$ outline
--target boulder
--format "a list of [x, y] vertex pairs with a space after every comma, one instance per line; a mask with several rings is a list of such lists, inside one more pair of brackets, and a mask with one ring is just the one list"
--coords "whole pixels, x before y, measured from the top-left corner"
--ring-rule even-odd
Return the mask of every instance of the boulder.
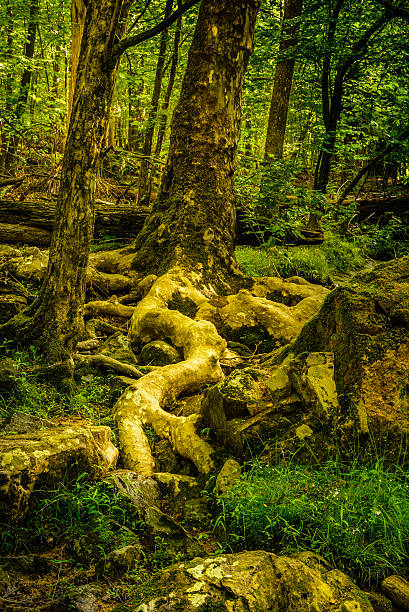
[[17, 364], [10, 358], [0, 359], [0, 392], [8, 391], [12, 391], [16, 388], [17, 384], [18, 372], [18, 368]]
[[37, 488], [53, 488], [63, 477], [74, 478], [84, 471], [93, 474], [115, 465], [119, 453], [110, 441], [111, 431], [109, 427], [64, 427], [33, 432], [28, 434], [11, 434], [0, 438], [0, 520], [4, 522], [12, 521], [20, 517], [26, 512], [31, 494]]
[[139, 356], [139, 363], [142, 365], [164, 366], [180, 362], [183, 359], [176, 349], [164, 341], [158, 340], [147, 343], [144, 347], [143, 347]]
[[121, 333], [115, 333], [106, 340], [96, 352], [113, 358], [123, 363], [129, 364], [134, 366], [138, 364], [138, 360], [133, 352], [128, 338]]
[[3, 434], [25, 434], [35, 432], [42, 429], [47, 429], [57, 427], [52, 421], [35, 415], [28, 414], [18, 411], [12, 414], [7, 422], [3, 427]]
[[224, 464], [218, 475], [216, 479], [216, 487], [215, 485], [216, 495], [218, 496], [222, 495], [228, 491], [229, 489], [240, 481], [241, 471], [240, 464], [236, 460], [232, 459], [228, 459]]
[[0, 296], [0, 324], [7, 322], [10, 318], [22, 311], [27, 305], [27, 300], [24, 296], [8, 293], [2, 293]]
[[[335, 451], [333, 432], [339, 421], [340, 411], [334, 378], [334, 361], [332, 353], [322, 352], [297, 354], [297, 357], [290, 353], [281, 365], [274, 366], [269, 370], [248, 368], [235, 373], [217, 385], [207, 390], [202, 406], [204, 414], [218, 438], [222, 439], [225, 445], [237, 455], [241, 456], [249, 449], [253, 452], [257, 452], [265, 446], [273, 446], [277, 452], [288, 455], [297, 452], [298, 460], [316, 458], [325, 459]], [[246, 375], [251, 375], [252, 385]]]
[[215, 558], [195, 559], [191, 562], [178, 564], [162, 571], [152, 582], [151, 589], [158, 594], [155, 598], [144, 599], [142, 604], [136, 608], [136, 612], [170, 612], [180, 610], [187, 612], [215, 610], [228, 612], [250, 610], [260, 612], [358, 612], [373, 612], [373, 608], [365, 594], [353, 583], [351, 579], [339, 570], [329, 570], [317, 563], [315, 567], [311, 567], [299, 559], [287, 556], [279, 556], [265, 551], [253, 551], [235, 554], [223, 555]]
[[139, 543], [139, 545], [131, 545], [125, 546], [119, 549], [116, 549], [110, 552], [102, 563], [102, 572], [110, 577], [121, 576], [135, 566], [136, 562], [143, 558], [144, 555], [142, 547]]
[[98, 601], [101, 597], [103, 593], [103, 590], [101, 586], [97, 584], [85, 584], [82, 585], [70, 587], [64, 598], [64, 605], [63, 610], [69, 610], [75, 612], [98, 612], [100, 608]]
[[377, 455], [394, 462], [407, 459], [409, 421], [409, 255], [377, 266], [370, 271], [356, 275], [349, 283], [337, 288], [328, 295], [320, 312], [305, 326], [296, 340], [277, 358], [282, 361], [287, 351], [297, 355], [305, 352], [328, 351], [333, 352], [335, 366], [334, 375], [342, 416], [340, 427], [342, 445], [351, 447], [358, 444], [355, 438], [359, 437], [359, 447], [370, 456]]

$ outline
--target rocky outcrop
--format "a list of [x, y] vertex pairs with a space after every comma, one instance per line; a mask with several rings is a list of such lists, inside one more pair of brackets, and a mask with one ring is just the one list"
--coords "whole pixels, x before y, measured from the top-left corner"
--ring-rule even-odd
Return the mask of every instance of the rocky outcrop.
[[119, 453], [110, 441], [111, 431], [109, 427], [69, 427], [46, 429], [26, 434], [10, 434], [0, 438], [0, 521], [7, 522], [19, 518], [26, 512], [31, 494], [37, 488], [53, 487], [64, 478], [75, 477], [84, 471], [93, 474], [115, 465]]
[[214, 610], [229, 612], [250, 610], [260, 612], [358, 612], [373, 612], [373, 608], [365, 594], [342, 571], [329, 569], [324, 561], [310, 553], [303, 553], [299, 558], [279, 556], [263, 551], [252, 551], [204, 559], [196, 559], [189, 563], [182, 563], [165, 570], [151, 582], [151, 591], [158, 593], [156, 597], [146, 600], [136, 608], [137, 612], [169, 612], [182, 610], [188, 612]]
[[357, 275], [347, 284], [337, 288], [327, 297], [321, 310], [303, 329], [298, 337], [286, 351], [295, 354], [316, 351], [329, 351], [334, 353], [335, 370], [334, 374], [342, 416], [342, 434], [340, 442], [344, 446], [359, 436], [361, 449], [367, 448], [368, 453], [390, 458], [394, 462], [403, 459], [407, 453], [409, 425], [409, 270], [409, 256], [376, 266], [372, 271]]

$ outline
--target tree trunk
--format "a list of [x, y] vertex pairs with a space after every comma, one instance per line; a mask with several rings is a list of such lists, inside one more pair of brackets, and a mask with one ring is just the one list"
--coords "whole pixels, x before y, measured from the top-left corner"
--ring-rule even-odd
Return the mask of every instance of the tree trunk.
[[103, 141], [120, 55], [111, 56], [117, 36], [121, 37], [125, 26], [125, 15], [121, 14], [122, 3], [115, 0], [99, 0], [99, 2], [90, 2], [86, 12], [69, 128], [63, 161], [60, 188], [57, 203], [57, 211], [47, 271], [38, 297], [30, 308], [4, 326], [2, 332], [8, 332], [8, 326], [27, 341], [29, 339], [38, 346], [48, 361], [53, 362], [62, 360], [70, 354], [83, 328], [83, 307], [85, 295], [86, 268], [94, 227], [94, 203], [96, 166]]
[[204, 0], [201, 5], [179, 100], [172, 121], [170, 149], [159, 195], [135, 246], [139, 251], [134, 260], [134, 267], [157, 273], [178, 265], [188, 270], [196, 270], [212, 282], [234, 275], [237, 266], [234, 254], [236, 213], [233, 180], [241, 117], [241, 95], [245, 71], [252, 49], [255, 24], [260, 0], [249, 0], [243, 2]]
[[[27, 105], [28, 95], [32, 78], [33, 72], [31, 61], [34, 57], [38, 15], [39, 9], [39, 0], [31, 0], [27, 30], [27, 40], [25, 46], [24, 55], [28, 62], [27, 66], [24, 68], [21, 79], [19, 95], [17, 101], [14, 111], [15, 122], [19, 123]], [[15, 134], [10, 140], [5, 165], [13, 164], [16, 150], [18, 147], [19, 137]]]
[[288, 57], [288, 50], [297, 45], [298, 40], [297, 35], [299, 27], [298, 23], [295, 24], [291, 21], [301, 16], [302, 12], [302, 0], [285, 0], [284, 5], [284, 12], [281, 37], [279, 48], [279, 57], [276, 66], [273, 89], [270, 107], [269, 117], [265, 147], [265, 158], [283, 158], [283, 153], [288, 112], [295, 61], [295, 57]]
[[[143, 205], [148, 205], [150, 201], [151, 191], [151, 175], [152, 167], [149, 159], [151, 155], [153, 138], [155, 127], [155, 122], [157, 115], [162, 84], [164, 67], [167, 45], [168, 35], [165, 29], [161, 35], [159, 49], [154, 86], [152, 95], [151, 106], [148, 117], [148, 123], [145, 135], [143, 150], [143, 156], [140, 169], [139, 179], [138, 204]], [[166, 0], [165, 18], [171, 14], [173, 5], [173, 0]]]
[[182, 17], [178, 20], [174, 38], [173, 51], [171, 60], [171, 64], [168, 84], [161, 110], [162, 110], [162, 116], [158, 132], [156, 146], [154, 156], [159, 159], [166, 131], [167, 121], [167, 113], [169, 108], [170, 100], [175, 80], [179, 55], [179, 51], [182, 23]]
[[84, 0], [72, 0], [71, 9], [71, 64], [68, 99], [67, 120], [67, 126], [69, 126], [72, 107], [79, 57], [82, 37], [84, 29], [86, 10], [86, 8]]

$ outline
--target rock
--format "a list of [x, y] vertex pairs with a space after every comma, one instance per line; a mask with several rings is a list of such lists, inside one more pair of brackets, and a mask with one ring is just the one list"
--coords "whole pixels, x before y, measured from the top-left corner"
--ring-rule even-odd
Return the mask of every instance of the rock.
[[264, 404], [265, 393], [264, 380], [268, 378], [269, 373], [263, 370], [252, 368], [245, 369], [236, 371], [224, 380], [206, 391], [202, 403], [202, 413], [216, 433], [221, 437], [225, 437], [226, 422], [230, 419], [247, 416], [255, 414], [261, 410]]
[[373, 607], [375, 612], [395, 612], [396, 608], [390, 599], [379, 593], [373, 592], [365, 592], [368, 598]]
[[25, 574], [41, 574], [49, 572], [51, 568], [47, 560], [39, 555], [35, 554], [28, 555], [24, 555], [15, 557], [0, 557], [0, 566], [9, 570], [13, 570]]
[[182, 563], [163, 570], [150, 587], [157, 591], [157, 597], [146, 601], [135, 610], [139, 612], [175, 612], [179, 610], [186, 612], [217, 610], [229, 612], [249, 610], [260, 612], [353, 612], [373, 612], [373, 608], [366, 596], [347, 576], [338, 570], [321, 571], [317, 568], [311, 568], [300, 560], [291, 557], [279, 556], [263, 551], [252, 551], [212, 558], [196, 559], [189, 563]]
[[9, 587], [11, 583], [11, 579], [7, 571], [0, 564], [0, 593]]
[[0, 324], [7, 322], [10, 318], [22, 311], [27, 305], [27, 300], [24, 296], [4, 293], [0, 295]]
[[176, 349], [164, 341], [157, 340], [148, 343], [143, 347], [139, 357], [139, 363], [142, 365], [146, 365], [163, 366], [180, 362], [182, 358]]
[[153, 477], [138, 475], [128, 470], [117, 470], [112, 477], [112, 481], [117, 488], [120, 494], [127, 498], [133, 504], [141, 519], [145, 521], [151, 529], [153, 534], [161, 537], [179, 539], [185, 539], [185, 532], [171, 518], [167, 516], [160, 510], [161, 500], [160, 490], [158, 484]]
[[178, 469], [179, 462], [173, 449], [169, 441], [165, 439], [163, 439], [156, 442], [154, 447], [155, 451], [155, 458], [159, 465], [160, 471], [163, 472], [176, 473]]
[[[409, 346], [409, 255], [377, 266], [370, 271], [356, 275], [350, 282], [337, 288], [328, 295], [320, 312], [304, 327], [299, 336], [285, 352], [296, 354], [320, 351], [333, 351], [335, 364], [334, 377], [341, 407], [342, 418], [339, 426], [341, 433], [340, 441], [346, 452], [357, 445], [370, 456], [381, 453], [384, 458], [394, 463], [408, 459], [407, 453], [401, 451], [408, 445], [409, 420], [408, 397]], [[284, 359], [285, 351], [279, 359]]]
[[392, 601], [399, 606], [405, 610], [409, 610], [409, 582], [400, 576], [396, 575], [392, 575], [382, 581], [381, 586], [383, 593]]
[[241, 469], [240, 465], [236, 460], [232, 459], [228, 459], [224, 464], [216, 479], [216, 484], [215, 488], [217, 496], [223, 495], [229, 489], [240, 481], [241, 473]]
[[138, 361], [131, 348], [131, 345], [127, 337], [120, 333], [115, 333], [106, 340], [97, 351], [97, 353], [103, 354], [118, 360], [119, 361], [132, 365], [138, 365]]
[[11, 415], [8, 423], [4, 427], [3, 432], [6, 434], [14, 433], [15, 434], [26, 434], [45, 429], [55, 428], [56, 426], [52, 421], [36, 416], [17, 411]]
[[82, 585], [76, 586], [70, 588], [65, 595], [64, 600], [68, 607], [67, 609], [78, 612], [98, 612], [99, 608], [98, 601], [103, 593], [102, 587], [96, 584], [86, 584]]
[[12, 391], [16, 388], [17, 384], [18, 374], [18, 368], [17, 364], [11, 358], [0, 359], [0, 391]]
[[41, 488], [54, 487], [56, 482], [67, 476], [74, 477], [83, 472], [92, 474], [115, 465], [119, 453], [110, 441], [111, 431], [109, 427], [67, 427], [43, 430], [28, 434], [11, 434], [0, 439], [0, 520], [6, 522], [15, 520], [26, 512], [29, 499], [38, 482], [41, 483]]
[[42, 280], [48, 264], [48, 253], [41, 251], [36, 247], [28, 247], [24, 249], [22, 260], [17, 260], [15, 272], [17, 278], [28, 281], [40, 283]]
[[275, 368], [270, 378], [265, 382], [273, 401], [279, 402], [294, 393], [300, 398], [305, 410], [311, 413], [319, 419], [330, 420], [334, 415], [339, 413], [339, 405], [334, 376], [334, 357], [332, 353], [326, 352], [303, 353], [296, 357], [289, 355], [282, 365]]
[[104, 574], [114, 577], [118, 575], [122, 575], [135, 566], [136, 562], [140, 560], [143, 556], [143, 550], [141, 545], [129, 545], [119, 549], [115, 549], [108, 554], [102, 565], [102, 570]]

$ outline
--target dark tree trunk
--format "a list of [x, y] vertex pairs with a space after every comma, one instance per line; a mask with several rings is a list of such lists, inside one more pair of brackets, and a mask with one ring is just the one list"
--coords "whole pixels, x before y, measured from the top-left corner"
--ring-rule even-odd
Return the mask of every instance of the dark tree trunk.
[[[295, 62], [295, 57], [288, 57], [288, 50], [295, 46], [298, 41], [297, 35], [299, 26], [298, 22], [295, 24], [291, 21], [301, 16], [302, 12], [302, 0], [285, 0], [284, 5], [284, 12], [281, 37], [279, 48], [279, 57], [276, 66], [272, 96], [271, 100], [265, 147], [265, 158], [282, 158], [283, 154], [288, 112]], [[286, 56], [282, 57], [284, 53]]]
[[82, 330], [87, 260], [94, 229], [94, 203], [96, 166], [105, 132], [120, 55], [113, 57], [112, 52], [117, 36], [122, 36], [125, 25], [125, 16], [121, 14], [121, 8], [124, 3], [113, 0], [99, 0], [99, 2], [89, 2], [86, 14], [69, 128], [63, 161], [60, 188], [57, 203], [57, 210], [47, 272], [38, 297], [30, 308], [6, 325], [1, 331], [6, 332], [8, 325], [27, 341], [29, 339], [40, 348], [48, 361], [58, 361], [70, 354]]
[[162, 112], [162, 116], [159, 127], [154, 157], [159, 159], [166, 131], [167, 121], [167, 113], [169, 108], [170, 100], [175, 80], [179, 55], [179, 51], [182, 23], [182, 17], [177, 21], [177, 26], [175, 31], [172, 56], [168, 84], [161, 110]]
[[329, 30], [327, 40], [328, 49], [324, 57], [322, 79], [323, 116], [325, 128], [325, 132], [315, 171], [314, 188], [322, 193], [326, 193], [330, 175], [332, 159], [335, 152], [338, 125], [342, 110], [342, 100], [345, 82], [348, 78], [352, 67], [364, 57], [368, 49], [368, 44], [373, 35], [382, 28], [393, 16], [387, 11], [374, 23], [368, 28], [352, 47], [350, 54], [338, 65], [331, 93], [330, 80], [331, 46], [333, 42], [340, 11], [343, 5], [343, 0], [338, 0], [330, 19]]
[[187, 270], [197, 270], [204, 278], [215, 279], [233, 275], [236, 269], [234, 253], [236, 213], [233, 180], [241, 117], [241, 95], [245, 71], [253, 45], [254, 28], [260, 0], [248, 0], [244, 2], [202, 0], [179, 101], [172, 120], [170, 149], [159, 195], [143, 229], [135, 243], [139, 251], [135, 258], [134, 266], [146, 270], [165, 271], [177, 264]]
[[[14, 117], [17, 124], [19, 123], [27, 105], [28, 95], [33, 74], [33, 69], [30, 61], [34, 58], [37, 26], [39, 7], [39, 0], [31, 0], [29, 14], [29, 19], [27, 29], [27, 40], [25, 46], [24, 55], [27, 60], [29, 60], [27, 65], [23, 71], [20, 84], [20, 89], [16, 105], [14, 111]], [[5, 164], [6, 166], [14, 164], [15, 159], [15, 154], [18, 147], [19, 139], [18, 134], [11, 137], [6, 159]]]
[[[155, 127], [155, 122], [157, 115], [162, 84], [168, 37], [166, 30], [161, 33], [158, 57], [150, 110], [148, 117], [148, 124], [146, 129], [143, 148], [142, 152], [143, 156], [140, 168], [138, 198], [138, 204], [143, 205], [148, 205], [150, 201], [151, 191], [151, 178], [152, 166], [150, 162], [150, 158], [152, 150], [152, 145]], [[173, 0], [166, 0], [165, 18], [171, 14], [173, 5]]]

